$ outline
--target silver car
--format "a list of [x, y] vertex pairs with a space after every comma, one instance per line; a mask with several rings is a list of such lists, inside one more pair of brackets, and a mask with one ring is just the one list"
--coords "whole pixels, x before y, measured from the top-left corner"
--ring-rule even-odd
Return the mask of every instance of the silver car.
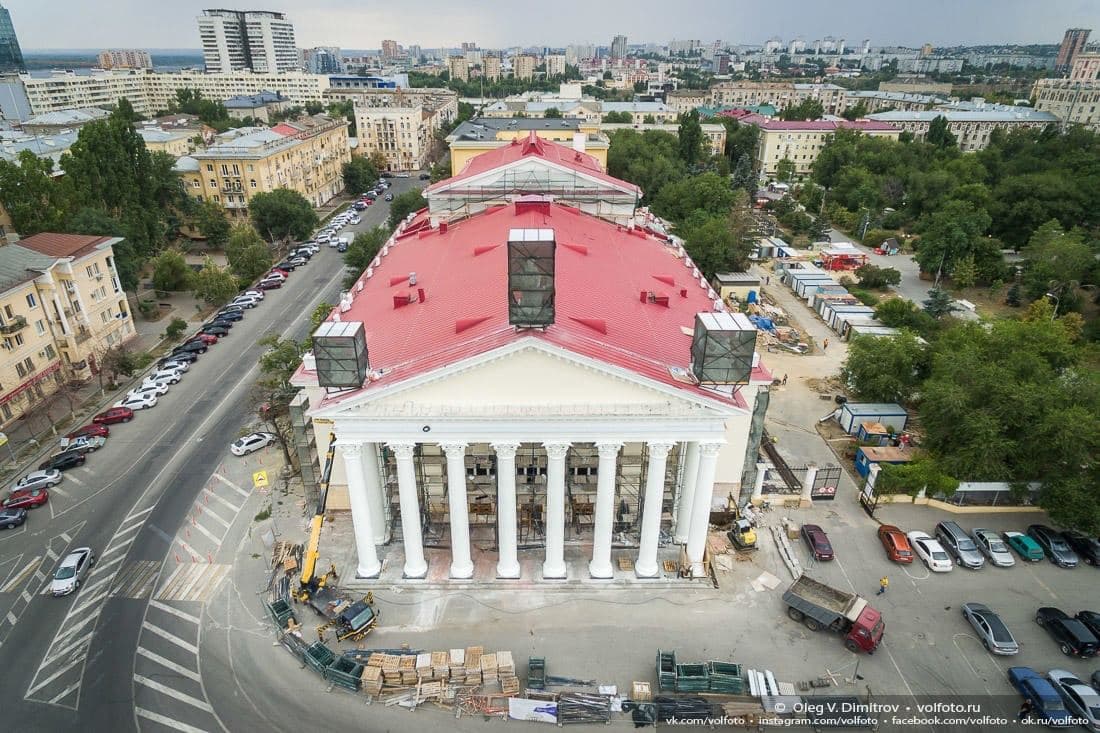
[[1018, 653], [1019, 649], [1017, 642], [1007, 627], [998, 615], [982, 603], [965, 603], [962, 608], [963, 616], [972, 626], [988, 651], [1000, 655], [1013, 655]]
[[1100, 731], [1100, 694], [1068, 670], [1054, 669], [1049, 671], [1047, 676], [1064, 702], [1066, 707], [1075, 717], [1080, 719], [1085, 728], [1092, 731]]
[[73, 551], [64, 558], [55, 573], [51, 585], [51, 594], [56, 597], [67, 595], [79, 589], [84, 580], [97, 561], [94, 552], [86, 546]]
[[63, 479], [61, 472], [56, 469], [50, 469], [48, 470], [40, 470], [32, 472], [23, 477], [12, 486], [11, 491], [26, 489], [30, 490], [53, 487], [60, 483]]
[[975, 542], [979, 549], [989, 560], [992, 565], [999, 567], [1012, 567], [1015, 563], [1014, 557], [997, 532], [983, 528], [976, 528], [971, 532]]

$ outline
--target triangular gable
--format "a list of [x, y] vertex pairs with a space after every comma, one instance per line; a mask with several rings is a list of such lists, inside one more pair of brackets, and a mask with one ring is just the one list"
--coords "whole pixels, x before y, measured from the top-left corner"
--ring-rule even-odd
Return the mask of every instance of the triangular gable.
[[[439, 182], [425, 192], [429, 199], [434, 196], [444, 196], [453, 191], [460, 191], [471, 188], [486, 189], [495, 189], [498, 182], [505, 182], [509, 191], [519, 190], [541, 191], [556, 187], [554, 183], [559, 181], [575, 189], [588, 187], [606, 191], [609, 187], [632, 199], [640, 194], [639, 189], [633, 184], [604, 175], [600, 175], [581, 169], [574, 169], [537, 155], [529, 155], [483, 172], [464, 177], [458, 177]], [[524, 140], [523, 145], [530, 144]]]

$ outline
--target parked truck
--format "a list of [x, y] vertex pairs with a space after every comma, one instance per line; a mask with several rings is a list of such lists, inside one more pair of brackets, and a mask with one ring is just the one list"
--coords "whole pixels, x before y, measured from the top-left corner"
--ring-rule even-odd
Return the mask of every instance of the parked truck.
[[825, 628], [845, 635], [845, 646], [849, 651], [873, 653], [881, 641], [884, 631], [884, 623], [879, 612], [871, 606], [865, 598], [830, 587], [805, 575], [801, 575], [783, 595], [783, 601], [788, 606], [787, 613], [792, 620], [803, 623], [809, 630], [816, 631]]

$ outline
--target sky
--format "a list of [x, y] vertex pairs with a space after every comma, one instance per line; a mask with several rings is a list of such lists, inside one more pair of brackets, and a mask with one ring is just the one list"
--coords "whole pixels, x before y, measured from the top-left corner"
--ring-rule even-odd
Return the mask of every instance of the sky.
[[375, 49], [384, 37], [429, 48], [457, 46], [467, 40], [488, 48], [531, 45], [560, 47], [574, 42], [609, 45], [614, 34], [626, 34], [630, 43], [665, 43], [674, 38], [761, 44], [770, 37], [814, 39], [833, 36], [855, 44], [868, 37], [873, 45], [939, 46], [1008, 43], [1058, 43], [1067, 27], [1094, 28], [1100, 41], [1100, 2], [1093, 0], [791, 0], [772, 2], [756, 0], [560, 0], [544, 4], [500, 0], [265, 0], [255, 2], [175, 0], [0, 0], [9, 11], [24, 50], [124, 48], [199, 49], [196, 18], [204, 7], [284, 11], [294, 25], [298, 47], [333, 45], [349, 49]]

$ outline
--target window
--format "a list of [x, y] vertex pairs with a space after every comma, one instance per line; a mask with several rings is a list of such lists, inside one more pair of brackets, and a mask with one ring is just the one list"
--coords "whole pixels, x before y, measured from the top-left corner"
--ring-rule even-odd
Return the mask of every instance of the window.
[[213, 197], [212, 195], [212, 199], [215, 203], [219, 203], [220, 202], [220, 198], [218, 195], [214, 195]]
[[16, 333], [13, 338], [16, 346], [22, 346], [25, 342], [21, 334]]
[[45, 322], [40, 319], [35, 322], [35, 327], [37, 335], [45, 335], [46, 331]]
[[14, 319], [15, 315], [10, 305], [4, 305], [4, 314], [7, 319]]
[[222, 164], [221, 169], [222, 176], [229, 175], [229, 169], [227, 164]]
[[251, 179], [250, 182], [250, 187], [253, 188], [257, 188], [257, 183], [255, 179]]
[[101, 312], [100, 316], [103, 323], [107, 323], [109, 320], [109, 309], [106, 311]]
[[32, 293], [26, 296], [26, 301], [29, 307], [33, 309], [37, 307], [38, 305], [35, 295]]
[[216, 179], [212, 178], [209, 180], [209, 184], [211, 188], [217, 188], [217, 184]]
[[207, 164], [206, 166], [206, 170], [209, 172], [213, 172], [214, 169], [212, 164]]
[[8, 420], [12, 419], [13, 414], [7, 403], [0, 405], [0, 410], [3, 414], [4, 420]]
[[47, 358], [53, 360], [56, 356], [56, 352], [51, 344], [46, 344], [44, 351]]

